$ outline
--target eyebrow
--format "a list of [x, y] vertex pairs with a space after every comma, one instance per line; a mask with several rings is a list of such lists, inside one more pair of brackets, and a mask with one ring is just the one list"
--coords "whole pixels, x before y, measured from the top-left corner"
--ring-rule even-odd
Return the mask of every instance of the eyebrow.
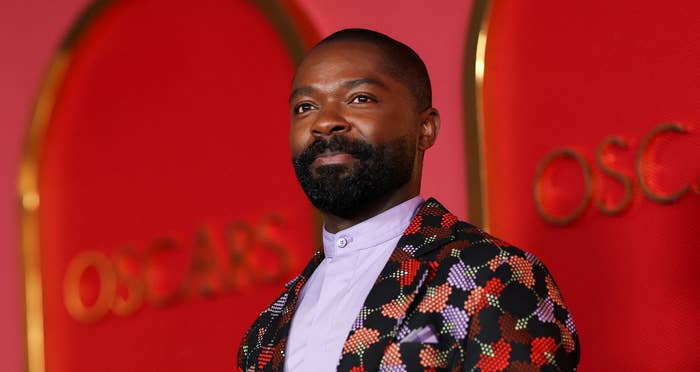
[[[381, 81], [374, 78], [368, 77], [366, 78], [362, 78], [350, 80], [342, 82], [340, 86], [346, 89], [350, 89], [362, 85], [372, 85], [387, 89], [387, 85]], [[294, 89], [291, 93], [289, 97], [290, 103], [294, 97], [300, 95], [307, 95], [317, 90], [312, 86], [305, 86]]]

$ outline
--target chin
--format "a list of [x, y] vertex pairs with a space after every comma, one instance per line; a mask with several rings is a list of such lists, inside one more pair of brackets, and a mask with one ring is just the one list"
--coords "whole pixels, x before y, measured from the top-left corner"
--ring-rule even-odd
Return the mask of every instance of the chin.
[[324, 178], [341, 179], [345, 179], [349, 177], [354, 173], [354, 169], [346, 165], [342, 164], [332, 164], [330, 165], [326, 165], [318, 166], [311, 168], [311, 173], [316, 181], [317, 180]]

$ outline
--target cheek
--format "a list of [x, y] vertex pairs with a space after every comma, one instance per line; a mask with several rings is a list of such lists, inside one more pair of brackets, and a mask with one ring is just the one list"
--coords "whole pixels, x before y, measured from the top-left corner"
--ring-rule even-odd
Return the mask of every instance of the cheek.
[[380, 143], [384, 142], [408, 135], [415, 135], [418, 127], [414, 117], [401, 112], [385, 112], [380, 115], [374, 116], [363, 121], [358, 120], [358, 125], [366, 138], [376, 143]]
[[309, 140], [309, 136], [304, 134], [307, 131], [304, 131], [298, 127], [300, 126], [291, 125], [289, 133], [289, 146], [292, 157], [298, 156], [308, 145]]

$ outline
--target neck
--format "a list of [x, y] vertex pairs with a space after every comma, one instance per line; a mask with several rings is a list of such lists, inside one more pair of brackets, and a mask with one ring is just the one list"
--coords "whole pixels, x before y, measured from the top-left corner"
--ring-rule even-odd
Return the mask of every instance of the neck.
[[373, 217], [418, 195], [418, 190], [406, 186], [405, 184], [401, 189], [377, 200], [371, 202], [362, 207], [356, 215], [348, 218], [337, 216], [329, 213], [323, 212], [326, 230], [331, 233], [336, 233], [339, 231], [344, 230]]

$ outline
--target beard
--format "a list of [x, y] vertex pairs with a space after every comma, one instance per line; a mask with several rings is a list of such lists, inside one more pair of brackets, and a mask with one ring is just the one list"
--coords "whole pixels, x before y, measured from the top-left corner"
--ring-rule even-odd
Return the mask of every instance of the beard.
[[[357, 217], [369, 203], [378, 200], [403, 186], [411, 179], [416, 150], [408, 135], [386, 143], [374, 146], [362, 140], [355, 140], [337, 135], [328, 139], [317, 139], [300, 154], [292, 160], [296, 176], [303, 190], [313, 205], [321, 211], [343, 218]], [[314, 173], [310, 167], [318, 155], [327, 151], [351, 154], [357, 161], [352, 165], [336, 164], [317, 166]]]

